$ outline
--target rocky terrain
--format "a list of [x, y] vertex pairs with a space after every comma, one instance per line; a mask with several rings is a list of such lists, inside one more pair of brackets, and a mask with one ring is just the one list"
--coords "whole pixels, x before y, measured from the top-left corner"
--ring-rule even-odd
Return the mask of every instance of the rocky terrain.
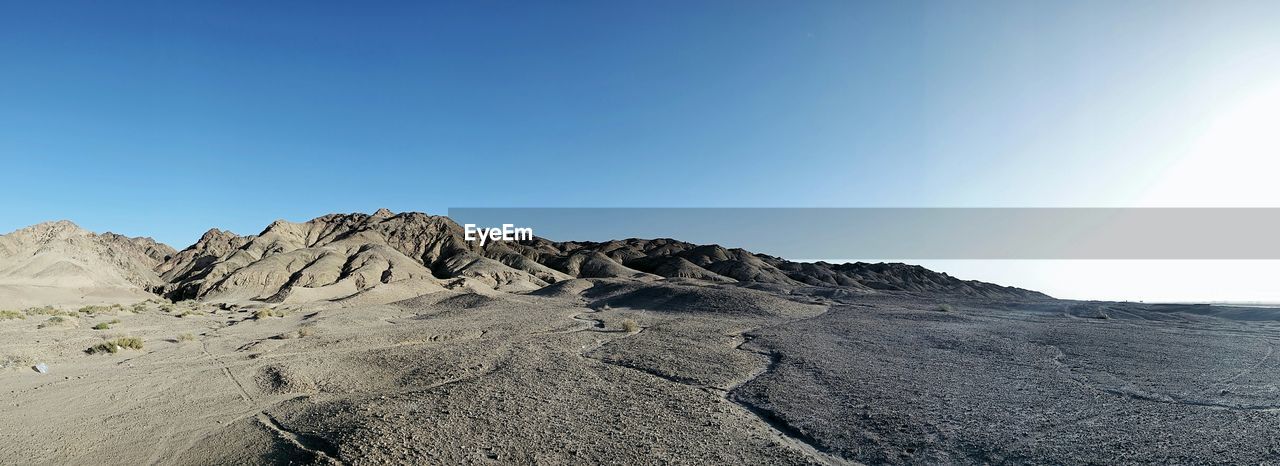
[[0, 311], [0, 391], [8, 393], [0, 428], [0, 462], [27, 464], [532, 464], [920, 464], [1273, 463], [1280, 460], [1280, 357], [1280, 311], [1265, 308], [1061, 301], [1034, 292], [963, 280], [904, 264], [801, 264], [739, 250], [659, 239], [600, 243], [535, 241], [478, 245], [462, 241], [460, 227], [443, 216], [380, 213], [333, 215], [302, 223], [276, 222], [252, 237], [214, 230], [180, 253], [144, 240], [82, 232], [68, 224], [42, 225], [3, 237], [4, 264], [43, 263], [56, 252], [95, 269], [86, 277], [139, 293], [120, 305], [33, 307]]

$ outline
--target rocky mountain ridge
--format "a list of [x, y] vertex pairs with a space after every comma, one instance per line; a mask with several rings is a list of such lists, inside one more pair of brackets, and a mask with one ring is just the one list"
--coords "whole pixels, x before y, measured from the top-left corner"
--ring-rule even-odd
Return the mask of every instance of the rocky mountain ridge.
[[1032, 291], [961, 279], [909, 264], [863, 263], [802, 263], [715, 245], [698, 245], [671, 239], [631, 239], [602, 242], [555, 242], [540, 238], [517, 242], [493, 242], [483, 245], [463, 240], [463, 227], [446, 217], [413, 212], [395, 214], [383, 209], [374, 214], [332, 214], [301, 223], [275, 221], [260, 234], [242, 237], [212, 229], [197, 243], [160, 266], [169, 283], [157, 291], [173, 299], [283, 299], [298, 289], [359, 293], [379, 286], [409, 281], [421, 283], [417, 288], [450, 285], [460, 280], [476, 286], [509, 291], [529, 291], [572, 278], [620, 278], [644, 281], [683, 279], [720, 283], [742, 283], [799, 286], [839, 287], [865, 291], [902, 291], [978, 297], [1044, 299], [1048, 296]]
[[173, 300], [192, 299], [225, 302], [262, 301], [272, 302], [333, 301], [383, 302], [406, 299], [447, 288], [466, 287], [480, 290], [531, 291], [571, 279], [623, 279], [644, 282], [671, 280], [770, 287], [835, 287], [865, 293], [897, 291], [995, 298], [1046, 299], [1045, 295], [1033, 291], [959, 279], [918, 266], [880, 263], [805, 263], [713, 245], [698, 245], [671, 239], [629, 239], [604, 242], [552, 241], [537, 237], [529, 241], [477, 243], [464, 240], [462, 227], [447, 217], [414, 212], [395, 213], [382, 209], [371, 215], [361, 213], [325, 215], [305, 222], [274, 221], [257, 235], [243, 236], [217, 229], [208, 230], [196, 243], [179, 252], [148, 238], [131, 238], [111, 233], [96, 235], [65, 221], [37, 225], [0, 237], [0, 281], [7, 277], [11, 284], [53, 276], [52, 286], [140, 288]]

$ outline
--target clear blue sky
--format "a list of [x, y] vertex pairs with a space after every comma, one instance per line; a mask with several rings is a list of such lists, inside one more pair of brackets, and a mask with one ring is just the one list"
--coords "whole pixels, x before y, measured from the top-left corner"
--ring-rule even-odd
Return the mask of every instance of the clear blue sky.
[[[0, 12], [0, 155], [4, 166], [0, 230], [66, 218], [93, 230], [152, 236], [182, 249], [211, 226], [253, 234], [276, 218], [302, 220], [330, 212], [371, 211], [380, 207], [441, 213], [450, 206], [1009, 206], [1280, 203], [1274, 183], [1232, 183], [1233, 175], [1262, 173], [1269, 125], [1238, 137], [1233, 122], [1280, 114], [1270, 106], [1250, 105], [1280, 84], [1280, 2], [952, 2], [378, 2], [68, 2], [8, 2]], [[1204, 174], [1205, 155], [1230, 140], [1238, 153], [1230, 171]], [[1192, 185], [1237, 189], [1218, 197], [1196, 196]]]

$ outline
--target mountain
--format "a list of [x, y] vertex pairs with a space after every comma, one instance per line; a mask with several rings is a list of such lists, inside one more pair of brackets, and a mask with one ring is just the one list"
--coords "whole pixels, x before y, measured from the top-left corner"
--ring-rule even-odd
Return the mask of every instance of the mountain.
[[140, 300], [153, 296], [145, 291], [165, 283], [154, 269], [177, 253], [173, 248], [148, 238], [133, 238], [112, 233], [94, 234], [68, 221], [59, 221], [35, 225], [0, 236], [0, 307], [9, 308], [40, 304], [70, 304]]
[[171, 299], [193, 299], [227, 301], [262, 300], [273, 302], [326, 300], [333, 301], [406, 299], [440, 289], [458, 287], [510, 291], [533, 290], [574, 278], [619, 278], [651, 283], [665, 278], [796, 287], [807, 286], [841, 287], [870, 292], [886, 290], [994, 298], [1044, 299], [1048, 297], [1036, 292], [975, 281], [966, 281], [910, 264], [850, 264], [804, 263], [713, 245], [697, 245], [670, 239], [631, 239], [603, 242], [554, 242], [539, 238], [518, 242], [492, 242], [482, 245], [464, 240], [462, 227], [447, 217], [412, 212], [395, 214], [384, 209], [372, 214], [332, 214], [300, 223], [277, 220], [257, 235], [241, 236], [215, 229], [205, 234], [197, 243], [155, 266], [162, 283], [151, 289]]
[[133, 238], [112, 233], [94, 234], [66, 221], [38, 224], [0, 237], [0, 308], [39, 304], [136, 301], [159, 295], [174, 300], [298, 302], [382, 303], [411, 298], [443, 289], [466, 288], [479, 292], [535, 290], [572, 279], [621, 279], [643, 284], [671, 280], [780, 289], [803, 287], [836, 287], [861, 293], [891, 291], [987, 298], [1048, 299], [1038, 292], [961, 279], [909, 264], [797, 262], [717, 245], [698, 245], [671, 239], [630, 239], [601, 242], [555, 242], [540, 238], [516, 242], [490, 242], [482, 246], [465, 240], [462, 227], [447, 217], [411, 212], [395, 214], [384, 209], [372, 214], [331, 214], [303, 222], [275, 221], [256, 235], [245, 236], [211, 228], [194, 244], [180, 252], [148, 238]]

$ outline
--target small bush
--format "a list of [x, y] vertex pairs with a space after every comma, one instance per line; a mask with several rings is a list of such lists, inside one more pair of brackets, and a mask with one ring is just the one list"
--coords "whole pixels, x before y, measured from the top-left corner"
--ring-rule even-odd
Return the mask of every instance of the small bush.
[[0, 370], [16, 369], [28, 367], [36, 363], [36, 359], [29, 355], [17, 354], [5, 354], [0, 356]]
[[949, 304], [941, 304], [934, 308], [934, 311], [941, 312], [955, 312], [955, 308]]
[[97, 324], [92, 327], [92, 329], [97, 330], [106, 330], [110, 329], [110, 324], [106, 322], [102, 322]]
[[68, 317], [59, 315], [56, 315], [51, 317], [44, 322], [38, 325], [37, 328], [41, 329], [54, 326], [75, 325], [76, 321], [72, 317]]
[[630, 319], [626, 319], [621, 322], [622, 330], [628, 333], [634, 333], [639, 331], [640, 327], [635, 321]]
[[184, 333], [179, 335], [177, 339], [180, 342], [194, 341], [196, 338], [194, 334], [190, 333]]
[[160, 311], [167, 313], [172, 313], [175, 309], [175, 307], [171, 304], [165, 304], [160, 307]]
[[39, 315], [53, 315], [60, 314], [63, 312], [49, 305], [42, 307], [34, 307], [28, 308], [23, 311], [26, 315], [30, 316]]
[[99, 314], [104, 314], [108, 312], [118, 311], [124, 309], [119, 305], [117, 304], [109, 307], [93, 305], [81, 307], [77, 312], [91, 316]]
[[98, 344], [86, 350], [87, 354], [117, 353], [124, 349], [128, 349], [139, 350], [143, 349], [143, 342], [141, 338], [135, 337], [121, 337], [113, 340], [108, 340]]
[[311, 336], [314, 332], [312, 328], [307, 326], [299, 328], [297, 332], [300, 337], [304, 337]]
[[24, 319], [27, 317], [23, 312], [4, 310], [0, 312], [0, 320]]

